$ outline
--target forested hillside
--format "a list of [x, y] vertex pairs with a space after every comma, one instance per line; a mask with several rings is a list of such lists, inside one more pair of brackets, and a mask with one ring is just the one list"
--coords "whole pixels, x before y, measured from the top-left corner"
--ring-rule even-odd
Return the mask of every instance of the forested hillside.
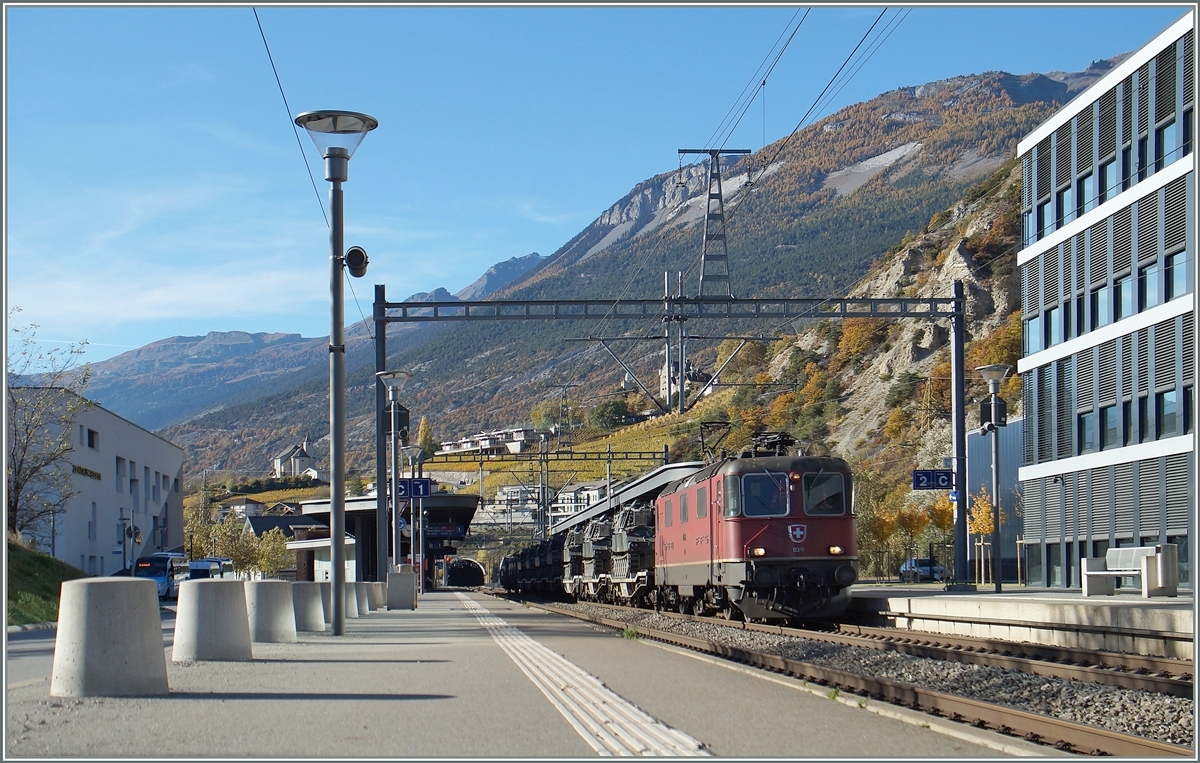
[[[845, 109], [724, 169], [731, 290], [739, 297], [833, 297], [868, 288], [886, 297], [916, 289], [946, 289], [953, 273], [977, 279], [974, 331], [993, 329], [1007, 320], [1016, 292], [992, 282], [1012, 277], [1012, 268], [997, 258], [1014, 217], [995, 212], [981, 231], [976, 207], [1013, 193], [1008, 163], [1018, 140], [1072, 93], [1065, 84], [1042, 76], [990, 73], [894, 91]], [[611, 341], [610, 346], [655, 393], [662, 360], [662, 323], [654, 320], [444, 324], [437, 339], [390, 354], [388, 364], [415, 372], [402, 398], [415, 417], [428, 417], [436, 439], [451, 439], [478, 431], [532, 423], [531, 411], [538, 403], [568, 395], [580, 418], [619, 391], [624, 373], [597, 341], [570, 341], [592, 337], [646, 337], [645, 341]], [[800, 436], [845, 450], [870, 442], [885, 422], [893, 433], [907, 425], [928, 432], [917, 412], [937, 407], [938, 373], [925, 385], [913, 380], [917, 361], [934, 364], [945, 341], [945, 329], [826, 323], [816, 327], [689, 321], [688, 359], [710, 373], [716, 368], [722, 336], [751, 334], [772, 337], [751, 382], [763, 373], [796, 386], [769, 402], [750, 400], [751, 386], [738, 393], [735, 429], [782, 425]], [[492, 296], [509, 299], [661, 298], [665, 271], [674, 290], [677, 270], [683, 272], [683, 294], [696, 294], [706, 180], [704, 166], [694, 166], [646, 180], [531, 273]], [[262, 472], [274, 452], [308, 434], [320, 460], [328, 427], [327, 382], [323, 374], [297, 374], [298, 384], [163, 430], [163, 435], [187, 448], [190, 474], [206, 467]], [[364, 362], [347, 373], [348, 445], [353, 467], [373, 469], [373, 366]], [[871, 377], [899, 374], [883, 394], [859, 388]], [[887, 372], [867, 363], [881, 354], [877, 347], [887, 347]], [[906, 390], [926, 402], [884, 406], [903, 398]], [[867, 409], [852, 415], [859, 393], [872, 398]], [[629, 409], [651, 408], [650, 400], [629, 398]], [[899, 267], [904, 273], [893, 283], [879, 276]], [[921, 238], [935, 234], [964, 242]]]

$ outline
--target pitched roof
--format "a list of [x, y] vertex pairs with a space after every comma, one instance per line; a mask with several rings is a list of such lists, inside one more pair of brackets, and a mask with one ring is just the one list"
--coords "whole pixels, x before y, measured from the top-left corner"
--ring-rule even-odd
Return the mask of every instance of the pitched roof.
[[281, 529], [286, 538], [294, 538], [294, 531], [296, 527], [324, 527], [325, 525], [310, 516], [252, 516], [247, 518], [246, 522], [248, 527], [259, 537], [277, 527]]
[[275, 456], [276, 459], [290, 459], [298, 450], [302, 450], [301, 446], [293, 445], [285, 449]]

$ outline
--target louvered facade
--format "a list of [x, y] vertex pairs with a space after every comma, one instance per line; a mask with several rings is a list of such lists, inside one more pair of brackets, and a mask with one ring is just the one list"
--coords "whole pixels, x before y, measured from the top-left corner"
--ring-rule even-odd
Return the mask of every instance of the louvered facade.
[[1080, 558], [1103, 556], [1109, 548], [1174, 542], [1180, 546], [1180, 585], [1191, 588], [1194, 551], [1190, 542], [1196, 506], [1195, 299], [1197, 193], [1194, 149], [1195, 13], [1189, 13], [1125, 61], [1018, 144], [1025, 182], [1023, 197], [1024, 243], [1018, 257], [1023, 294], [1025, 353], [1017, 368], [1023, 379], [1024, 430], [1022, 479], [1025, 567], [1029, 585], [1079, 587]]

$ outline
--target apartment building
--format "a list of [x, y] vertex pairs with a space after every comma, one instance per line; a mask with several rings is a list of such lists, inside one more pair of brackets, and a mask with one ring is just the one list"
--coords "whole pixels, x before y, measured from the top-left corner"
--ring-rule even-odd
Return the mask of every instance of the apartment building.
[[[183, 506], [181, 489], [184, 449], [95, 404], [78, 412], [71, 425], [70, 477], [73, 494], [56, 520], [29, 534], [39, 548], [91, 575], [108, 575], [132, 566], [137, 557], [160, 551], [183, 550]], [[13, 395], [45, 394], [43, 388], [15, 388]], [[66, 389], [52, 388], [50, 392], [64, 396], [76, 394]]]
[[1117, 66], [1019, 143], [1018, 152], [1024, 168], [1023, 204], [1024, 242], [1018, 257], [1023, 289], [1025, 353], [1017, 368], [1022, 377], [1024, 421], [1022, 482], [1025, 562], [1030, 585], [1079, 587], [1080, 558], [1102, 556], [1109, 548], [1169, 542], [1179, 544], [1181, 585], [1189, 587], [1194, 550], [1189, 542], [1195, 519], [1195, 308], [1196, 198], [1194, 96], [1196, 79], [1193, 10]]

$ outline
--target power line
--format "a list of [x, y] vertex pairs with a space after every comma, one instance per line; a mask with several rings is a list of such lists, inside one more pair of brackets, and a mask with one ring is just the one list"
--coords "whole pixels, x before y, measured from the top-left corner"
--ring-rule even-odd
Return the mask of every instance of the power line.
[[276, 67], [256, 9], [252, 8], [278, 87], [285, 106], [288, 121], [291, 125], [315, 194], [328, 228], [329, 222], [320, 193], [317, 187], [301, 141], [299, 137], [298, 130], [292, 118], [292, 113], [289, 105]]
[[[284, 103], [288, 121], [291, 126], [299, 148], [315, 194], [327, 226], [329, 226], [329, 221], [321, 195], [315, 183], [314, 177], [295, 123], [292, 118], [292, 112], [286, 98], [285, 92], [271, 53], [261, 22], [256, 9], [252, 8], [260, 34], [274, 74], [281, 97]], [[359, 311], [370, 338], [374, 341], [374, 336], [355, 292], [347, 272], [343, 275], [350, 287], [353, 300]]]

